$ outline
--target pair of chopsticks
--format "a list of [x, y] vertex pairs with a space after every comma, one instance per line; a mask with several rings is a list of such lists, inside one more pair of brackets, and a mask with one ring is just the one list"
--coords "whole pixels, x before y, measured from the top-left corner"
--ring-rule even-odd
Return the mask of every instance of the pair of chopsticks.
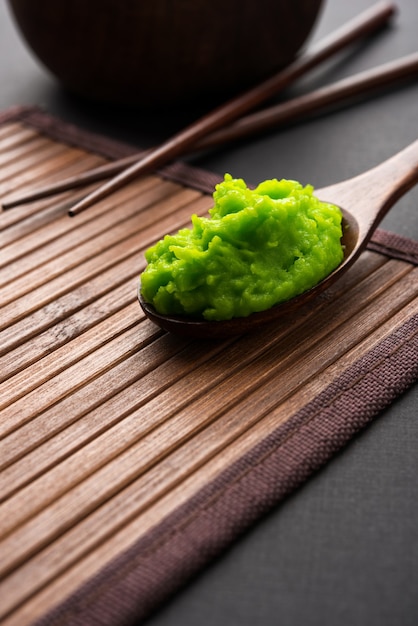
[[222, 105], [184, 129], [156, 148], [141, 154], [136, 154], [42, 188], [35, 189], [27, 194], [3, 202], [3, 208], [7, 209], [114, 176], [111, 180], [100, 186], [73, 206], [68, 213], [72, 216], [79, 213], [137, 177], [148, 173], [189, 152], [209, 148], [242, 138], [269, 128], [290, 122], [352, 97], [367, 93], [376, 88], [391, 85], [397, 81], [409, 78], [418, 74], [418, 53], [361, 73], [305, 95], [251, 114], [247, 113], [274, 96], [301, 76], [355, 41], [372, 33], [387, 24], [397, 9], [392, 3], [383, 1], [376, 4], [318, 43], [314, 49], [302, 55], [285, 69], [243, 94]]

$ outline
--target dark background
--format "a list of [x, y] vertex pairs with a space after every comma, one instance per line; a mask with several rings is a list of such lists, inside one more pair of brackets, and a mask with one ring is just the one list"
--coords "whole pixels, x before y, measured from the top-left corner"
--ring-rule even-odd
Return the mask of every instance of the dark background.
[[[146, 622], [150, 626], [263, 626], [273, 624], [284, 626], [414, 626], [418, 625], [418, 385], [414, 386], [318, 474], [265, 518]], [[400, 150], [418, 136], [418, 79], [395, 89], [282, 130], [193, 159], [193, 163], [222, 175], [225, 171], [255, 184], [267, 177], [289, 177], [320, 187], [354, 175]], [[100, 132], [145, 147], [162, 140], [192, 121], [205, 110], [149, 112], [94, 105], [65, 92], [31, 54], [20, 37], [5, 2], [0, 2], [0, 109], [16, 104], [36, 104], [46, 111], [89, 130]], [[418, 0], [398, 0], [398, 15], [391, 27], [317, 70], [286, 93], [287, 98], [418, 50]], [[374, 3], [367, 0], [327, 0], [309, 43], [315, 41]], [[418, 240], [418, 187], [407, 194], [384, 220], [382, 227]]]

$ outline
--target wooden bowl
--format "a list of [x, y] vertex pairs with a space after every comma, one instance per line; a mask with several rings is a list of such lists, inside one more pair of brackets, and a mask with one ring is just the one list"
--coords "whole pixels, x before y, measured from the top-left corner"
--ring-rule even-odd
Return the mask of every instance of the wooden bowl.
[[320, 10], [322, 0], [208, 0], [36, 0], [8, 0], [14, 18], [26, 42], [38, 58], [66, 88], [93, 99], [112, 103], [167, 107], [209, 98], [213, 100], [228, 97], [262, 80], [291, 62], [307, 39]]

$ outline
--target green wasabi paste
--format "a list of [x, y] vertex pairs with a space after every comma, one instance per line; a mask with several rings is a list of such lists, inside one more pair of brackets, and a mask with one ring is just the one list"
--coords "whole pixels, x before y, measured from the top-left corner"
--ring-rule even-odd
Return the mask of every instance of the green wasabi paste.
[[192, 215], [192, 229], [183, 228], [175, 235], [168, 235], [144, 253], [148, 264], [141, 277], [141, 291], [143, 298], [162, 314], [176, 314], [201, 317], [207, 320], [224, 320], [248, 315], [287, 300], [313, 287], [339, 265], [343, 258], [341, 212], [337, 206], [322, 202], [313, 195], [313, 187], [290, 180], [265, 180], [252, 191], [242, 179], [234, 179], [227, 173], [223, 182], [217, 185], [213, 194], [214, 204], [209, 218]]

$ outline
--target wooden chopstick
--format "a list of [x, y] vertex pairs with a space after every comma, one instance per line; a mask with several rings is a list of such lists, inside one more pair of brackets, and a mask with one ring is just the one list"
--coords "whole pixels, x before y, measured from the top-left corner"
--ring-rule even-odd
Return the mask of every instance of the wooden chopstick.
[[[211, 148], [231, 142], [303, 119], [331, 106], [348, 100], [350, 101], [361, 95], [366, 95], [380, 88], [391, 86], [402, 81], [418, 76], [418, 52], [354, 75], [324, 87], [282, 103], [245, 116], [227, 127], [214, 132], [205, 137], [192, 148], [193, 152], [204, 149]], [[128, 166], [137, 162], [141, 155], [137, 153], [129, 156], [57, 182], [31, 191], [27, 194], [3, 202], [3, 209], [7, 209], [106, 179], [122, 171]]]
[[[70, 209], [69, 214], [76, 215], [97, 201], [105, 197], [141, 174], [154, 170], [197, 147], [211, 146], [256, 132], [285, 119], [289, 120], [293, 117], [290, 109], [295, 100], [243, 119], [238, 123], [239, 118], [289, 85], [302, 75], [356, 40], [371, 33], [386, 24], [395, 12], [396, 8], [394, 4], [384, 1], [376, 4], [319, 42], [315, 48], [300, 57], [288, 67], [254, 88], [222, 105], [184, 129], [155, 149], [108, 164], [72, 178], [29, 193], [25, 196], [4, 202], [2, 207], [5, 209], [106, 178], [116, 173], [116, 176], [80, 201]], [[306, 114], [311, 107], [325, 106], [328, 98], [339, 99], [338, 85], [330, 88], [330, 94], [314, 92], [305, 98], [302, 108]], [[360, 89], [366, 89], [365, 78]], [[347, 88], [343, 86], [343, 91], [347, 96]]]
[[379, 88], [392, 86], [396, 83], [418, 76], [418, 51], [396, 60], [362, 72], [346, 78], [324, 87], [282, 103], [245, 116], [227, 127], [214, 132], [204, 138], [196, 145], [196, 149], [210, 148], [240, 139], [305, 118], [333, 105], [370, 93]]
[[106, 179], [122, 171], [127, 167], [138, 161], [144, 153], [144, 152], [131, 155], [105, 164], [56, 182], [40, 187], [34, 189], [18, 197], [8, 199], [2, 202], [2, 208], [5, 210], [21, 205], [48, 197], [96, 182]]

